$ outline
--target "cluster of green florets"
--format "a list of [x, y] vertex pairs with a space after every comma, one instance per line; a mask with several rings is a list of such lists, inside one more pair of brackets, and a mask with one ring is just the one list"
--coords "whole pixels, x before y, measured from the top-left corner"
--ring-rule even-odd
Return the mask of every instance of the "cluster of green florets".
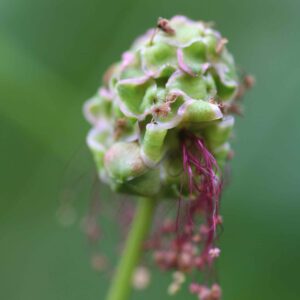
[[86, 103], [84, 108], [86, 118], [93, 126], [86, 140], [93, 153], [101, 179], [117, 191], [136, 195], [172, 197], [178, 195], [183, 185], [187, 184], [181, 175], [183, 171], [181, 136], [187, 131], [199, 136], [216, 159], [221, 169], [230, 153], [229, 140], [234, 121], [229, 108], [235, 101], [239, 85], [233, 58], [226, 48], [227, 40], [205, 23], [192, 21], [182, 16], [175, 16], [171, 20], [159, 19], [157, 28], [152, 29], [136, 40], [130, 49], [124, 53], [121, 61], [110, 67], [104, 77], [104, 82], [98, 93]]

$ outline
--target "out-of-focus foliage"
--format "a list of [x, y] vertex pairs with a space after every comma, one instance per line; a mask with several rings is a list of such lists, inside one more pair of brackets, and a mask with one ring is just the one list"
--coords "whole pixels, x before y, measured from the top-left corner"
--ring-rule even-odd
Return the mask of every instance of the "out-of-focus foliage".
[[[299, 299], [300, 291], [298, 284], [300, 261], [300, 224], [299, 149], [300, 143], [298, 114], [300, 110], [299, 63], [300, 42], [299, 35], [300, 21], [299, 16], [300, 2], [293, 0], [239, 1], [235, 0], [221, 1], [169, 0], [163, 1], [113, 0], [109, 1], [1, 0], [0, 5], [0, 142], [1, 148], [0, 233], [0, 298], [14, 300], [103, 299], [108, 281], [106, 276], [100, 276], [90, 269], [87, 244], [79, 228], [80, 219], [87, 207], [93, 180], [93, 163], [84, 141], [88, 127], [82, 116], [81, 109], [83, 102], [99, 87], [102, 73], [111, 62], [118, 60], [123, 50], [128, 48], [134, 38], [156, 23], [157, 16], [170, 17], [176, 14], [184, 14], [194, 19], [214, 20], [221, 31], [230, 41], [229, 48], [243, 68], [256, 76], [257, 86], [246, 96], [246, 116], [238, 121], [234, 146], [237, 155], [233, 161], [231, 182], [223, 197], [222, 210], [225, 221], [225, 231], [222, 237], [222, 253], [219, 264], [221, 282], [224, 288], [225, 299]], [[57, 222], [56, 213], [59, 203], [59, 194], [63, 190], [68, 198], [74, 199], [78, 218], [73, 226], [63, 229]], [[147, 293], [135, 292], [133, 299], [161, 299], [171, 278], [157, 273]], [[109, 250], [115, 243], [114, 237], [107, 235], [103, 247]], [[112, 196], [103, 188], [100, 196], [104, 202], [113, 202]], [[182, 291], [176, 299], [193, 299]]]

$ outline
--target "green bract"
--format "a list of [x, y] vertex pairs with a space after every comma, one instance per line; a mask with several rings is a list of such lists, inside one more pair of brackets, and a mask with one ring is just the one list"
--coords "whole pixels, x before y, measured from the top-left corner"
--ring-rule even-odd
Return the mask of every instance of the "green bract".
[[[172, 33], [163, 28], [150, 30], [144, 35], [136, 40], [131, 49], [124, 53], [121, 61], [113, 65], [105, 75], [103, 86], [93, 98], [87, 101], [84, 107], [85, 116], [93, 127], [88, 135], [87, 142], [94, 156], [101, 179], [117, 191], [136, 195], [172, 197], [178, 193], [182, 184], [185, 185], [185, 179], [181, 177], [183, 171], [180, 138], [180, 133], [185, 129], [202, 138], [221, 168], [228, 157], [230, 149], [229, 140], [234, 122], [233, 116], [220, 109], [222, 102], [228, 106], [234, 99], [238, 86], [238, 81], [234, 60], [225, 47], [226, 40], [216, 31], [203, 22], [194, 22], [182, 16], [174, 16], [167, 25], [172, 29]], [[187, 188], [183, 186], [183, 192]]]

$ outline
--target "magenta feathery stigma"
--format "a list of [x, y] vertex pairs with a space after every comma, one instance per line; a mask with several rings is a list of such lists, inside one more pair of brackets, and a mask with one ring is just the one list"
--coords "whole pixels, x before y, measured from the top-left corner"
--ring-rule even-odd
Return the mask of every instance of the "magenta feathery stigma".
[[[222, 224], [220, 213], [220, 198], [222, 190], [226, 163], [233, 155], [230, 140], [236, 114], [241, 114], [241, 99], [245, 90], [253, 86], [253, 78], [249, 76], [239, 77], [232, 55], [228, 51], [226, 46], [228, 41], [208, 23], [191, 20], [183, 16], [176, 16], [169, 20], [159, 18], [156, 28], [151, 29], [133, 43], [132, 47], [122, 55], [122, 60], [112, 65], [103, 77], [103, 85], [95, 96], [86, 102], [84, 109], [85, 116], [92, 126], [87, 138], [87, 143], [93, 154], [101, 181], [109, 185], [115, 192], [147, 198], [157, 206], [164, 202], [174, 203], [174, 217], [159, 223], [144, 242], [144, 248], [153, 251], [154, 262], [163, 270], [174, 271], [174, 280], [169, 288], [169, 293], [174, 294], [178, 291], [187, 274], [205, 274], [197, 280], [197, 275], [192, 277], [196, 279], [190, 286], [190, 292], [202, 300], [221, 300], [221, 288], [212, 274], [213, 263], [220, 254], [220, 249], [216, 246], [218, 226]], [[125, 299], [125, 297], [111, 296], [109, 300]]]

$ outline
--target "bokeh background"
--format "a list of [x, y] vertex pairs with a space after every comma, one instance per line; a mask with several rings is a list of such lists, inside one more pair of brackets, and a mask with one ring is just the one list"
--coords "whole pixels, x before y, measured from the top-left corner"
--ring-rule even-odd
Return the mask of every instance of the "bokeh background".
[[[92, 270], [90, 263], [90, 252], [85, 238], [80, 229], [80, 220], [87, 210], [92, 187], [94, 165], [84, 142], [88, 127], [81, 114], [83, 102], [95, 92], [101, 81], [101, 75], [109, 64], [119, 59], [123, 50], [127, 49], [135, 37], [154, 25], [158, 16], [170, 17], [175, 14], [184, 14], [195, 19], [212, 20], [230, 41], [229, 48], [234, 54], [239, 65], [256, 77], [257, 85], [245, 98], [246, 115], [238, 120], [234, 142], [236, 156], [233, 162], [231, 183], [224, 195], [222, 208], [225, 221], [225, 231], [221, 240], [223, 252], [219, 262], [220, 279], [224, 289], [224, 299], [263, 300], [300, 299], [299, 271], [300, 265], [300, 177], [299, 173], [300, 127], [299, 121], [300, 107], [300, 59], [300, 0], [254, 0], [250, 1], [232, 0], [221, 1], [187, 0], [84, 0], [0, 0], [0, 6], [0, 195], [0, 298], [11, 300], [61, 300], [104, 299], [109, 278]], [[169, 275], [154, 272], [151, 286], [144, 292], [135, 292], [132, 299], [168, 299], [166, 288], [171, 279]], [[73, 201], [77, 218], [73, 226], [65, 227], [58, 222], [57, 213], [62, 197]], [[116, 200], [102, 187], [100, 196], [108, 205]], [[102, 245], [109, 251], [114, 245], [114, 233]], [[183, 291], [172, 299], [194, 299]], [[105, 223], [106, 229], [114, 228], [112, 220]]]

